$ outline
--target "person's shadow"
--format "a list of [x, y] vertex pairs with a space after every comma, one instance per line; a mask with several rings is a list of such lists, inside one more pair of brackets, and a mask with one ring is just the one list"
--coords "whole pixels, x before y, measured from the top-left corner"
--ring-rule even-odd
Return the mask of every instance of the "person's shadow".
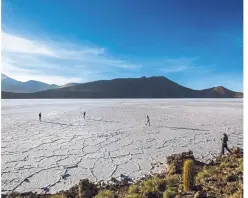
[[209, 131], [209, 130], [194, 128], [180, 127], [173, 127], [163, 126], [159, 126], [159, 128], [167, 128], [175, 130], [181, 130], [179, 129], [185, 130], [189, 130], [202, 131]]
[[67, 125], [65, 126], [70, 125], [72, 124], [69, 124], [62, 123], [56, 122], [54, 122], [42, 121], [43, 123], [47, 123], [61, 125]]

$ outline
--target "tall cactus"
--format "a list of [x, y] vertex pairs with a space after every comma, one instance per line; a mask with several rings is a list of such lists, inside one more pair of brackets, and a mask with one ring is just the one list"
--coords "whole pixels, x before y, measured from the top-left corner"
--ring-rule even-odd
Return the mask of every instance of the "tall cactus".
[[192, 190], [192, 188], [194, 184], [194, 165], [193, 160], [187, 160], [184, 162], [183, 173], [183, 183], [184, 191], [187, 192], [191, 190]]
[[83, 184], [82, 181], [80, 181], [78, 187], [78, 196], [79, 198], [83, 198], [84, 196]]

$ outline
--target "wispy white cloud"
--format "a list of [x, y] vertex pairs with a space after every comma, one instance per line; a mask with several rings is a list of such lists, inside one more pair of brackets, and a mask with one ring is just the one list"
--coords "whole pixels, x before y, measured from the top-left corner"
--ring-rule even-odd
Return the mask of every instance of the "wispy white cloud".
[[101, 47], [96, 47], [82, 46], [78, 44], [62, 42], [34, 40], [2, 32], [2, 73], [4, 73], [19, 80], [24, 81], [34, 79], [55, 84], [62, 84], [70, 82], [83, 82], [96, 79], [101, 76], [101, 72], [105, 72], [114, 68], [128, 70], [134, 70], [142, 66], [138, 64], [132, 63], [128, 61], [120, 59], [117, 57], [108, 56], [105, 49]]
[[45, 45], [39, 42], [31, 41], [27, 39], [19, 37], [2, 32], [2, 49], [3, 51], [20, 53], [35, 54], [51, 56], [55, 56], [54, 52]]
[[196, 62], [199, 58], [200, 57], [195, 57], [191, 58], [179, 57], [181, 58], [173, 59], [169, 58], [161, 61], [163, 65], [160, 70], [162, 72], [166, 74], [171, 73], [175, 73], [184, 72], [188, 70], [195, 69], [195, 64], [196, 66], [195, 60]]
[[178, 66], [174, 67], [176, 66], [172, 67], [168, 67], [160, 70], [164, 73], [175, 73], [182, 72], [188, 69], [190, 69], [186, 66], [180, 65], [182, 66]]
[[78, 82], [87, 81], [87, 79], [86, 78], [82, 80], [81, 78], [73, 77], [69, 77], [59, 76], [55, 74], [49, 75], [32, 68], [23, 68], [16, 66], [16, 62], [13, 61], [9, 59], [3, 58], [2, 59], [2, 68], [1, 72], [15, 79], [20, 81], [25, 82], [29, 80], [35, 80], [43, 82], [50, 84], [55, 84], [61, 85], [72, 82]]
[[61, 85], [70, 82], [84, 82], [101, 79], [109, 79], [109, 75], [113, 77], [121, 77], [140, 76], [147, 74], [150, 68], [154, 68], [153, 73], [159, 75], [165, 75], [169, 78], [172, 73], [180, 73], [182, 74], [195, 72], [208, 73], [210, 70], [196, 64], [199, 57], [192, 57], [166, 58], [146, 61], [142, 60], [138, 62], [132, 62], [113, 56], [108, 55], [107, 51], [104, 47], [86, 46], [69, 42], [57, 42], [53, 40], [35, 40], [3, 32], [2, 37], [2, 73], [21, 81], [34, 80], [39, 80], [51, 84], [57, 84]]

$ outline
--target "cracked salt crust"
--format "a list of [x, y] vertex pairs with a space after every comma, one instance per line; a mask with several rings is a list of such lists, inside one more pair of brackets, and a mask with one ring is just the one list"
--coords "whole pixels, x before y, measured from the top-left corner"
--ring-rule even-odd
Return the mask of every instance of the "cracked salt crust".
[[[109, 180], [112, 176], [119, 179], [121, 174], [137, 179], [152, 171], [160, 171], [165, 168], [165, 164], [158, 167], [151, 163], [160, 162], [165, 162], [167, 156], [173, 153], [181, 152], [192, 149], [198, 159], [207, 160], [219, 154], [221, 143], [220, 139], [223, 132], [230, 134], [229, 146], [243, 146], [243, 99], [200, 99], [136, 100], [126, 100], [2, 100], [2, 193], [7, 193], [13, 190], [20, 192], [33, 191], [40, 193], [46, 190], [52, 193], [69, 188], [79, 182], [80, 179], [87, 178], [93, 181]], [[151, 126], [146, 126], [146, 115], [150, 116]], [[42, 112], [42, 123], [38, 121], [38, 112]], [[87, 112], [85, 121], [83, 117], [83, 111]]]

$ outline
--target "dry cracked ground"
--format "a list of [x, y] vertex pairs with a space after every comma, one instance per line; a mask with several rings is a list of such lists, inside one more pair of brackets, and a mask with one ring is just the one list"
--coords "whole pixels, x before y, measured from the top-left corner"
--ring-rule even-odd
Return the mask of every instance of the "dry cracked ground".
[[[219, 154], [221, 145], [220, 137], [225, 131], [229, 136], [229, 146], [243, 146], [243, 100], [222, 99], [188, 100], [133, 100], [2, 100], [2, 173], [2, 193], [7, 193], [13, 191], [24, 192], [28, 191], [41, 192], [54, 192], [67, 189], [79, 182], [80, 179], [87, 178], [96, 182], [109, 180], [113, 177], [118, 179], [121, 174], [137, 179], [154, 170], [153, 163], [158, 162], [165, 163], [166, 156], [191, 149], [198, 159], [205, 160], [211, 159], [214, 154]], [[146, 115], [150, 116], [151, 127], [146, 125]], [[42, 123], [38, 121], [38, 112], [42, 112]], [[83, 111], [86, 111], [86, 120], [83, 119]], [[165, 169], [164, 164], [157, 169]]]

